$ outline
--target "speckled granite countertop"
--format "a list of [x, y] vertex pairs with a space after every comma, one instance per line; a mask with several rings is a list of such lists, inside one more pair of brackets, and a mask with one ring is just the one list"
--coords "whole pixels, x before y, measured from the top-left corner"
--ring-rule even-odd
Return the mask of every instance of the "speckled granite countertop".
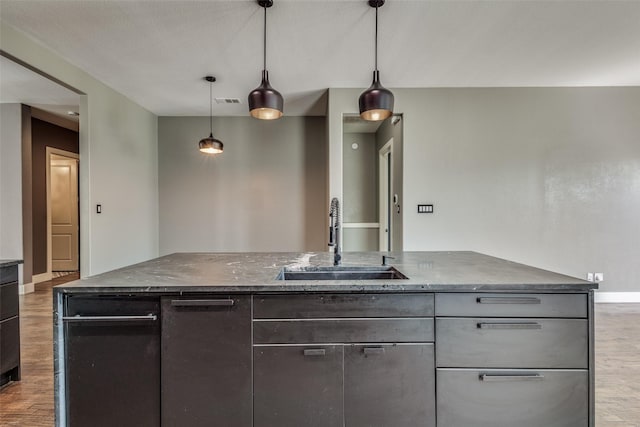
[[[285, 281], [275, 279], [283, 267], [331, 266], [332, 254], [328, 252], [294, 253], [176, 253], [62, 285], [55, 288], [56, 292], [72, 293], [77, 292], [129, 292], [133, 293], [202, 292], [359, 292], [367, 291], [380, 292], [399, 292], [436, 291], [454, 292], [467, 291], [545, 291], [578, 292], [597, 288], [597, 284], [572, 277], [473, 252], [399, 252], [387, 254], [396, 257], [389, 263], [409, 278], [396, 280], [343, 280]], [[382, 253], [376, 252], [343, 253], [343, 266], [380, 266]]]

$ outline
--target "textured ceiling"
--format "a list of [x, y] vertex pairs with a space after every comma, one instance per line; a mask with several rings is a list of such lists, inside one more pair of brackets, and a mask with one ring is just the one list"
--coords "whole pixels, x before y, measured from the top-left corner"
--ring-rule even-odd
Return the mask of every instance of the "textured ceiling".
[[[614, 85], [640, 85], [640, 1], [605, 1], [447, 0], [429, 1], [389, 0], [380, 10], [380, 38], [379, 65], [383, 85], [390, 87], [591, 86]], [[214, 97], [239, 98], [243, 104], [214, 104], [215, 115], [247, 115], [246, 95], [259, 84], [262, 61], [262, 9], [253, 1], [233, 0], [215, 1], [1, 0], [0, 19], [44, 44], [75, 65], [159, 115], [208, 115], [209, 89], [202, 77], [212, 73], [219, 79], [214, 85]], [[324, 91], [329, 87], [368, 87], [373, 67], [374, 10], [363, 0], [277, 0], [268, 13], [268, 67], [272, 85], [285, 95], [285, 115], [323, 115], [326, 109]]]

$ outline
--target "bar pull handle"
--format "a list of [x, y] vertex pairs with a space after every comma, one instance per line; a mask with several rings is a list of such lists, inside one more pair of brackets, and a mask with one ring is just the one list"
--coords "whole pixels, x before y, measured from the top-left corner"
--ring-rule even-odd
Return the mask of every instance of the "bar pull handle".
[[365, 347], [363, 350], [364, 355], [368, 356], [369, 355], [382, 355], [385, 353], [385, 349], [382, 347]]
[[480, 297], [475, 301], [479, 304], [541, 304], [540, 298], [534, 297]]
[[503, 329], [533, 330], [537, 330], [542, 329], [542, 324], [535, 322], [529, 322], [507, 323], [492, 323], [482, 322], [477, 324], [477, 329], [498, 329], [505, 330]]
[[481, 374], [479, 377], [480, 381], [487, 382], [504, 382], [527, 381], [539, 381], [544, 380], [544, 375], [540, 374], [533, 374], [511, 375], [489, 374]]
[[318, 356], [325, 356], [326, 354], [326, 350], [321, 348], [317, 349], [304, 349], [303, 354], [305, 356], [311, 357]]
[[127, 321], [127, 322], [134, 321], [157, 321], [157, 315], [153, 314], [149, 314], [147, 315], [134, 315], [112, 316], [82, 316], [78, 315], [74, 316], [63, 316], [62, 320], [66, 322], [97, 322], [106, 321], [110, 322]]
[[231, 299], [196, 299], [192, 300], [171, 300], [171, 306], [176, 307], [230, 307], [235, 305], [235, 300]]

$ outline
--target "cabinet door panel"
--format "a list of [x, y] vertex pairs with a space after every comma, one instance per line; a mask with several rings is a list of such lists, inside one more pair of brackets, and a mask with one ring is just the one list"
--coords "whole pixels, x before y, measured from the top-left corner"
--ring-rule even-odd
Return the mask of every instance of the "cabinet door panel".
[[251, 427], [251, 305], [249, 296], [216, 297], [185, 300], [186, 299], [162, 298], [162, 427], [204, 426]]
[[463, 426], [484, 427], [583, 427], [588, 425], [588, 372], [584, 370], [483, 370], [461, 369], [437, 369], [437, 393], [438, 427], [459, 427]]
[[20, 354], [19, 323], [19, 317], [14, 317], [14, 318], [0, 322], [0, 374], [3, 374], [15, 368], [19, 365]]
[[343, 374], [342, 369], [343, 357], [342, 346], [322, 345], [320, 346], [284, 346], [280, 347], [262, 346], [254, 347], [254, 427], [343, 427]]
[[[67, 414], [69, 427], [114, 427], [158, 427], [160, 423], [160, 343], [159, 320], [122, 320], [122, 316], [145, 316], [158, 313], [158, 299], [141, 299], [121, 297], [69, 298], [66, 315], [73, 318], [65, 323], [66, 359]], [[90, 316], [100, 316], [103, 320], [92, 320]]]
[[419, 345], [357, 345], [345, 347], [344, 366], [345, 426], [350, 427], [404, 427], [435, 426], [435, 390], [434, 351], [433, 344], [421, 344]]

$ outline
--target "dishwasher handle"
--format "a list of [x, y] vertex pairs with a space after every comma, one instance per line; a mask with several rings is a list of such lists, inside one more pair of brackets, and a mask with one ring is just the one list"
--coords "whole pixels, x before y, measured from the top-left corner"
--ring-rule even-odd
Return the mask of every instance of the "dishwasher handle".
[[119, 322], [142, 321], [140, 322], [157, 321], [157, 314], [149, 314], [147, 315], [132, 315], [110, 316], [107, 315], [103, 316], [83, 316], [79, 315], [71, 316], [63, 316], [62, 319], [65, 322]]

